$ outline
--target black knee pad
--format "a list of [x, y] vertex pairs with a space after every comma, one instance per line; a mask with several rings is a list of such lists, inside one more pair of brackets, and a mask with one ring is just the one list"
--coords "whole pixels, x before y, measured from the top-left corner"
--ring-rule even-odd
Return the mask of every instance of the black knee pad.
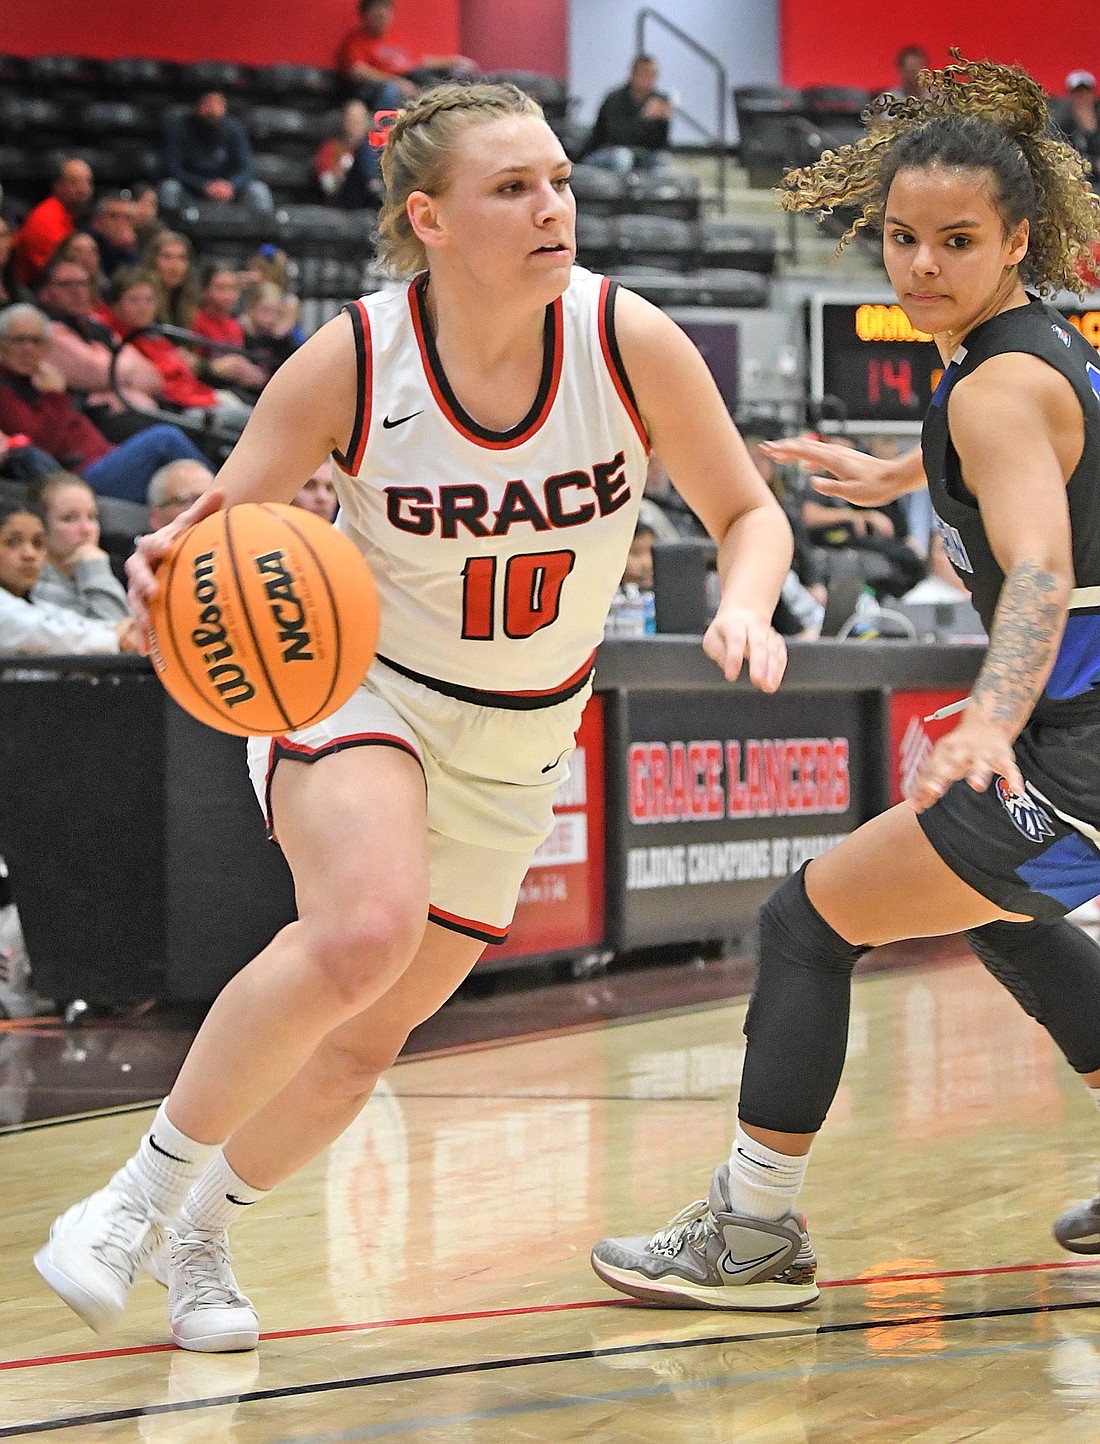
[[852, 970], [867, 948], [847, 942], [821, 916], [806, 895], [803, 869], [780, 887], [761, 910], [759, 960], [744, 1030], [748, 1041], [738, 1109], [740, 1118], [752, 1126], [792, 1133], [814, 1133], [821, 1127], [840, 1080], [846, 1050]]
[[1089, 936], [1064, 919], [1054, 922], [1012, 923], [998, 920], [966, 933], [968, 942], [984, 966], [1050, 1034], [1076, 1072], [1085, 1073], [1100, 1069], [1100, 948]]

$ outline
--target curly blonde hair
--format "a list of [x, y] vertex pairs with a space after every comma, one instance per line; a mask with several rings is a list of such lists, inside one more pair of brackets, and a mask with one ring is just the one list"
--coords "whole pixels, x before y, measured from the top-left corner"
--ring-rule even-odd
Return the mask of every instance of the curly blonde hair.
[[380, 163], [387, 193], [379, 216], [377, 258], [379, 268], [394, 278], [405, 277], [427, 267], [426, 250], [413, 230], [406, 209], [407, 198], [416, 190], [435, 196], [443, 193], [449, 183], [455, 146], [459, 136], [468, 126], [512, 115], [544, 118], [541, 105], [512, 84], [467, 84], [445, 83], [426, 91], [399, 112], [387, 136]]
[[1076, 150], [1051, 127], [1043, 89], [1023, 70], [986, 61], [967, 61], [953, 48], [953, 62], [942, 69], [920, 72], [928, 97], [879, 96], [864, 112], [868, 133], [855, 144], [825, 151], [816, 163], [786, 172], [779, 192], [781, 209], [831, 214], [838, 206], [856, 207], [860, 212], [838, 245], [838, 251], [864, 229], [881, 232], [887, 195], [895, 175], [903, 168], [923, 169], [936, 166], [989, 172], [994, 182], [995, 199], [1007, 236], [1026, 218], [1030, 231], [1028, 251], [1020, 266], [1021, 279], [1045, 291], [1063, 288], [1081, 293], [1087, 287], [1082, 275], [1100, 233], [1100, 199], [1086, 183], [1087, 165]]

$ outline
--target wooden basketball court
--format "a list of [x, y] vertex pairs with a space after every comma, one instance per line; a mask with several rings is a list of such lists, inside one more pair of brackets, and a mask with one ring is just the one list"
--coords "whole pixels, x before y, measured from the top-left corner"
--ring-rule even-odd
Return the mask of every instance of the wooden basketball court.
[[607, 1292], [587, 1267], [588, 1247], [603, 1233], [652, 1231], [707, 1187], [711, 1169], [729, 1151], [743, 1006], [714, 1007], [401, 1063], [347, 1136], [265, 1205], [236, 1235], [238, 1278], [259, 1309], [264, 1337], [253, 1355], [193, 1356], [166, 1345], [163, 1291], [144, 1278], [117, 1333], [93, 1336], [39, 1282], [30, 1260], [56, 1212], [101, 1182], [131, 1149], [151, 1109], [34, 1127], [0, 1138], [6, 1218], [0, 1260], [0, 1439], [40, 1436], [65, 1441], [296, 1442], [397, 1439], [436, 1441], [865, 1441], [1096, 1441], [1100, 1428], [1100, 1259], [1071, 1259], [1051, 1241], [1049, 1222], [1069, 1200], [1091, 1193], [1100, 1152], [1100, 1118], [1044, 1034], [976, 964], [964, 961], [859, 979], [845, 1082], [815, 1156], [804, 1199], [825, 1285], [819, 1305], [786, 1316], [668, 1311], [632, 1305]]

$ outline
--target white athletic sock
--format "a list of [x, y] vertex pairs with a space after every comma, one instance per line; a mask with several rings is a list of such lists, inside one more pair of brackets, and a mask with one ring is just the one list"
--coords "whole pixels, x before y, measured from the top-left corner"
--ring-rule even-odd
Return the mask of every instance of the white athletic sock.
[[181, 1233], [194, 1231], [213, 1232], [230, 1228], [243, 1217], [251, 1206], [265, 1197], [269, 1191], [252, 1187], [237, 1175], [228, 1163], [223, 1152], [219, 1150], [209, 1161], [199, 1178], [194, 1181], [180, 1212], [179, 1227]]
[[148, 1132], [142, 1140], [137, 1151], [122, 1170], [139, 1188], [160, 1216], [170, 1219], [175, 1216], [183, 1202], [191, 1185], [220, 1146], [215, 1144], [200, 1144], [178, 1130], [171, 1122], [162, 1103]]
[[730, 1158], [730, 1196], [734, 1211], [751, 1217], [772, 1221], [777, 1220], [793, 1210], [801, 1189], [809, 1156], [794, 1156], [778, 1153], [748, 1136], [739, 1124]]

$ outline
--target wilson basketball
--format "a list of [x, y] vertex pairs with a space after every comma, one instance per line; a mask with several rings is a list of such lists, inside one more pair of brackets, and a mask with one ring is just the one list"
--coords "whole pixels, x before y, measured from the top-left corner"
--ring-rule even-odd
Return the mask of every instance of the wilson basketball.
[[368, 566], [351, 541], [322, 519], [302, 509], [275, 503], [244, 503], [213, 514], [186, 531], [156, 572], [160, 590], [151, 607], [150, 656], [165, 688], [182, 707], [213, 728], [238, 735], [279, 735], [323, 719], [346, 701], [363, 678], [374, 656], [378, 626], [377, 594]]

